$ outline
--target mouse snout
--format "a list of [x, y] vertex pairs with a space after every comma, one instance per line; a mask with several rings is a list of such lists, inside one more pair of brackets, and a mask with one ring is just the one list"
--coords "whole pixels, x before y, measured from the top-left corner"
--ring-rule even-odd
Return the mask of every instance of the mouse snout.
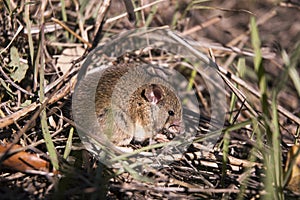
[[167, 130], [172, 133], [179, 134], [184, 132], [184, 125], [181, 119], [175, 119], [168, 125]]

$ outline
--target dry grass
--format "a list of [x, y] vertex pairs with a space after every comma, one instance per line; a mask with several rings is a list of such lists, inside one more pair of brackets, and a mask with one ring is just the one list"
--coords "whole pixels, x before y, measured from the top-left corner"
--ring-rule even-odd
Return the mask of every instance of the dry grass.
[[[271, 1], [167, 1], [137, 1], [135, 8], [136, 23], [129, 22], [123, 1], [113, 1], [107, 12], [108, 1], [102, 4], [95, 0], [89, 1], [13, 1], [4, 0], [0, 2], [0, 54], [1, 58], [0, 85], [0, 141], [2, 145], [19, 144], [13, 151], [23, 153], [26, 165], [18, 168], [19, 158], [5, 162], [12, 153], [1, 151], [0, 195], [5, 199], [50, 199], [54, 198], [81, 199], [211, 199], [299, 199], [299, 189], [287, 188], [288, 179], [283, 170], [286, 166], [288, 152], [294, 144], [299, 143], [300, 127], [300, 88], [299, 84], [300, 30], [300, 4]], [[193, 143], [181, 159], [159, 170], [145, 169], [142, 174], [137, 172], [130, 166], [123, 171], [117, 171], [101, 164], [82, 147], [72, 119], [71, 100], [78, 72], [85, 57], [93, 46], [107, 43], [110, 37], [128, 29], [139, 27], [160, 27], [167, 25], [181, 35], [198, 42], [194, 47], [203, 52], [220, 66], [219, 73], [225, 81], [226, 98], [223, 103], [226, 108], [226, 121], [223, 129], [218, 131], [219, 137], [213, 148], [205, 150], [205, 136], [212, 133], [207, 131], [211, 114], [210, 94], [199, 73], [193, 72], [179, 55], [174, 60], [168, 59], [175, 55], [153, 53], [151, 60], [177, 67], [191, 81], [192, 85], [197, 90], [202, 112], [198, 133]], [[36, 164], [26, 158], [33, 159], [39, 159]], [[148, 54], [143, 59], [150, 59]]]

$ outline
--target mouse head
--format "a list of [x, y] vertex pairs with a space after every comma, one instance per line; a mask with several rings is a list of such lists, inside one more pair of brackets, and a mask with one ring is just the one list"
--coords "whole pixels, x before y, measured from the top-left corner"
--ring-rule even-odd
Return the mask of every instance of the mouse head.
[[133, 106], [131, 111], [132, 111], [134, 118], [132, 119], [135, 124], [136, 130], [135, 129], [134, 139], [138, 141], [142, 141], [152, 137], [159, 132], [168, 132], [172, 134], [178, 134], [183, 132], [184, 127], [182, 117], [182, 108], [180, 100], [173, 89], [161, 84], [149, 84], [143, 86], [137, 90], [134, 94], [135, 100], [130, 104]]

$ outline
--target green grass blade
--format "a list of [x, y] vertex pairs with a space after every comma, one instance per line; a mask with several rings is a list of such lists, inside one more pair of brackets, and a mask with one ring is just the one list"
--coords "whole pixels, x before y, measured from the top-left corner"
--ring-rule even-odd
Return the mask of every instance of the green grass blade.
[[[266, 169], [266, 175], [265, 184], [266, 194], [263, 199], [277, 199], [279, 200], [284, 199], [282, 186], [283, 182], [282, 163], [281, 157], [280, 136], [280, 131], [279, 127], [277, 105], [276, 100], [277, 96], [277, 92], [276, 88], [273, 92], [272, 101], [272, 116], [270, 113], [268, 108], [269, 106], [267, 94], [267, 83], [266, 79], [265, 70], [262, 64], [262, 57], [260, 47], [261, 43], [258, 30], [255, 19], [254, 17], [251, 17], [250, 28], [251, 26], [251, 38], [252, 44], [254, 51], [254, 66], [256, 74], [258, 78], [258, 83], [261, 96], [260, 99], [263, 116], [263, 127], [260, 128], [266, 132], [267, 138], [267, 143], [271, 150], [262, 150], [264, 157], [264, 161]], [[278, 85], [278, 90], [280, 88]]]
[[274, 179], [276, 189], [277, 191], [278, 199], [283, 199], [283, 176], [282, 165], [281, 146], [281, 139], [278, 114], [277, 107], [276, 99], [277, 95], [278, 94], [275, 94], [273, 95], [272, 104], [272, 112], [273, 122], [272, 120], [273, 128], [273, 132], [272, 136], [274, 137], [272, 139], [273, 143], [273, 147], [274, 165], [275, 181]]
[[296, 45], [296, 47], [292, 54], [290, 62], [289, 71], [289, 75], [293, 82], [299, 97], [300, 97], [300, 78], [298, 72], [296, 68], [300, 61], [300, 43], [299, 41]]
[[68, 141], [67, 139], [66, 146], [63, 157], [65, 158], [63, 159], [67, 159], [67, 158], [69, 155], [71, 151], [72, 143], [73, 136], [74, 130], [74, 128], [72, 127], [69, 132]]
[[65, 5], [65, 0], [61, 0], [61, 6], [62, 18], [64, 22], [67, 22], [67, 17]]
[[[58, 170], [59, 169], [58, 158], [56, 152], [55, 147], [52, 140], [48, 126], [47, 121], [46, 107], [41, 112], [40, 116], [41, 120], [42, 131], [43, 135], [49, 155], [51, 162], [54, 168], [54, 169]], [[44, 73], [45, 61], [43, 52], [44, 42], [43, 44], [44, 39], [43, 35], [43, 31], [41, 31], [41, 39], [39, 47], [39, 51], [41, 51], [40, 56], [40, 68], [39, 72], [40, 78], [40, 89], [39, 93], [40, 97], [40, 101], [43, 102], [45, 100], [44, 87], [44, 81], [45, 81], [44, 77]]]
[[265, 116], [268, 117], [269, 117], [268, 105], [267, 96], [267, 86], [265, 72], [264, 68], [262, 64], [262, 56], [260, 48], [261, 44], [261, 43], [258, 30], [256, 23], [256, 21], [254, 17], [251, 17], [250, 25], [251, 27], [251, 40], [254, 51], [254, 65], [255, 71], [257, 75], [258, 79], [260, 92], [261, 96], [262, 110]]
[[151, 11], [147, 18], [145, 23], [145, 27], [149, 27], [156, 13], [157, 13], [158, 7], [159, 6], [155, 5], [151, 8]]

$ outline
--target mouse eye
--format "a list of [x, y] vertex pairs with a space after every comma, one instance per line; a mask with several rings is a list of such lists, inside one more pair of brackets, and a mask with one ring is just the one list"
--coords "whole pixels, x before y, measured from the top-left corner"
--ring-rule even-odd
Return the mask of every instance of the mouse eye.
[[168, 113], [170, 116], [174, 116], [175, 113], [173, 112], [175, 111], [169, 110]]

